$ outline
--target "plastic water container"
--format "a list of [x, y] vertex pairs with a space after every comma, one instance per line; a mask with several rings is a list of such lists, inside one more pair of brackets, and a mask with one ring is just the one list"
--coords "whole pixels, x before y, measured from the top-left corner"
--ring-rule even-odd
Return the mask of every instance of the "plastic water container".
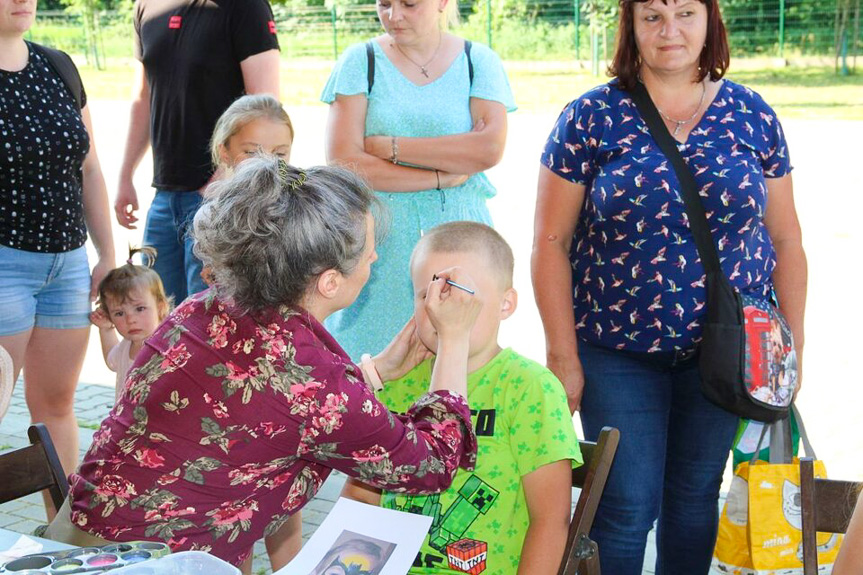
[[136, 564], [127, 566], [111, 571], [111, 575], [241, 575], [241, 571], [230, 564], [216, 557], [201, 551], [184, 551], [149, 560]]

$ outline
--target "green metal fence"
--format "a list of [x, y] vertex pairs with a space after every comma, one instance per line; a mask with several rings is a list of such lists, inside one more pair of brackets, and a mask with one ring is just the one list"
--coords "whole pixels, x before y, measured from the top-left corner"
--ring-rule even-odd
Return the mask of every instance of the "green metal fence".
[[[489, 44], [506, 60], [592, 60], [595, 65], [610, 58], [614, 45], [616, 0], [461, 0], [461, 22], [456, 32], [471, 39]], [[860, 28], [860, 0], [723, 0], [721, 5], [734, 56], [791, 57], [815, 55], [840, 58], [847, 55], [847, 64], [853, 68], [856, 55], [863, 54], [863, 39]], [[358, 5], [329, 9], [322, 7], [297, 8], [277, 4], [274, 8], [283, 56], [289, 58], [334, 59], [347, 46], [380, 33], [374, 5]], [[101, 66], [107, 58], [131, 57], [131, 14], [114, 12], [93, 14], [89, 17], [63, 12], [41, 12], [31, 33], [33, 40], [46, 42], [73, 53], [84, 54], [92, 65]]]

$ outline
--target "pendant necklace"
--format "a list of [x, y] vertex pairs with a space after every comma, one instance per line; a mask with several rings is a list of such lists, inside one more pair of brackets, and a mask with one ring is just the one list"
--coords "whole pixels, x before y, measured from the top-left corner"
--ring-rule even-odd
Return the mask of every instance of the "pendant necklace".
[[442, 35], [439, 31], [439, 39], [438, 44], [431, 58], [424, 64], [420, 64], [407, 55], [395, 41], [391, 43], [406, 59], [419, 68], [421, 73], [424, 77], [429, 78], [428, 67], [435, 59], [440, 49], [442, 42]]
[[698, 114], [704, 102], [706, 94], [706, 87], [704, 81], [701, 82], [702, 92], [698, 106], [690, 117], [684, 120], [676, 120], [668, 116], [657, 106], [657, 110], [664, 119], [671, 123], [675, 124], [675, 128], [671, 134], [676, 137], [684, 125], [692, 121]]

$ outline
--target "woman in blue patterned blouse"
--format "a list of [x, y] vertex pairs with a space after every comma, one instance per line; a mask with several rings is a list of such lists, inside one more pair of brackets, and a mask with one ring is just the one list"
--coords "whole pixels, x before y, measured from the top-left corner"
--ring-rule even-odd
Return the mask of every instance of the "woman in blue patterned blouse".
[[592, 533], [601, 548], [602, 571], [622, 575], [641, 573], [647, 534], [657, 519], [657, 574], [699, 574], [708, 572], [716, 533], [718, 491], [737, 424], [737, 417], [708, 402], [701, 393], [696, 351], [705, 311], [704, 271], [690, 230], [676, 175], [644, 123], [627, 90], [643, 82], [696, 179], [725, 273], [738, 291], [768, 298], [774, 288], [794, 333], [799, 358], [802, 351], [807, 268], [792, 192], [791, 167], [784, 135], [773, 110], [752, 90], [722, 78], [730, 62], [727, 40], [716, 0], [621, 1], [618, 45], [609, 73], [615, 78], [572, 101], [561, 114], [546, 144], [539, 179], [532, 267], [534, 287], [547, 339], [547, 363], [565, 385], [572, 410], [580, 410], [586, 438], [595, 440], [603, 424], [621, 429], [621, 442]]
[[380, 261], [373, 270], [369, 283], [352, 306], [333, 315], [326, 325], [353, 359], [364, 353], [381, 351], [413, 314], [413, 295], [409, 271], [410, 254], [423, 232], [442, 223], [463, 220], [492, 224], [486, 201], [497, 193], [483, 171], [496, 165], [502, 157], [507, 131], [507, 112], [516, 108], [501, 60], [489, 47], [470, 43], [445, 31], [446, 21], [456, 19], [457, 0], [377, 0], [377, 13], [385, 33], [364, 44], [352, 45], [341, 55], [320, 98], [330, 105], [326, 142], [327, 161], [352, 168], [368, 181], [390, 213], [392, 222], [389, 233], [379, 246]]

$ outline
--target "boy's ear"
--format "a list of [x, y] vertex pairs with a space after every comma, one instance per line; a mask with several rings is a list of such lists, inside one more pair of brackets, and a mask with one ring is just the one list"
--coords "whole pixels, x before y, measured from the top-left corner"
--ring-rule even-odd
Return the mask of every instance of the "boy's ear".
[[515, 311], [517, 307], [518, 299], [517, 291], [513, 288], [509, 288], [504, 292], [501, 304], [500, 320], [504, 320], [511, 316]]
[[328, 269], [318, 276], [315, 286], [317, 294], [326, 299], [332, 299], [337, 295], [342, 282], [343, 276], [340, 272], [334, 269]]

